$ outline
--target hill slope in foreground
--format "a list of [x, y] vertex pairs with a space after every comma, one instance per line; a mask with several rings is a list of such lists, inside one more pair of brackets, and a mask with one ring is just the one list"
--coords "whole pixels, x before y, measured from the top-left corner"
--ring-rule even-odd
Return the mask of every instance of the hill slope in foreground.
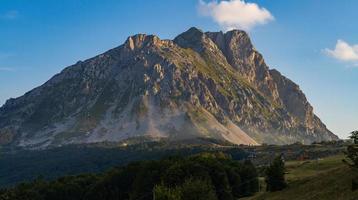
[[174, 40], [161, 40], [157, 36], [140, 34], [129, 37], [124, 44], [88, 60], [80, 61], [72, 66], [68, 67], [41, 86], [34, 89], [19, 98], [8, 100], [0, 110], [0, 145], [10, 145], [31, 148], [42, 148], [73, 143], [91, 143], [105, 141], [120, 141], [127, 138], [140, 136], [167, 137], [177, 140], [198, 137], [205, 137], [226, 140], [236, 144], [245, 144], [270, 143], [281, 144], [299, 141], [305, 143], [317, 141], [338, 139], [321, 121], [313, 112], [313, 108], [308, 101], [298, 85], [266, 65], [263, 57], [253, 46], [248, 35], [244, 31], [234, 30], [226, 33], [218, 32], [203, 32], [195, 27], [177, 36]]
[[243, 199], [245, 200], [288, 200], [286, 199], [295, 200], [358, 200], [358, 190], [352, 192], [351, 189], [352, 171], [342, 162], [343, 156], [332, 156], [334, 157], [329, 157], [316, 161], [316, 160], [300, 162], [301, 161], [291, 161], [286, 163], [288, 173], [286, 176], [289, 186], [282, 191], [274, 192], [263, 192], [251, 197]]

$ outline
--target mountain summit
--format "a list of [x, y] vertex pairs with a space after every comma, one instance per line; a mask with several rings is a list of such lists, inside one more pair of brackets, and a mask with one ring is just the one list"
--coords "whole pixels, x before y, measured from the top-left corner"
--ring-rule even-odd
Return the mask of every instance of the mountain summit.
[[118, 141], [135, 136], [166, 137], [175, 140], [198, 137], [206, 137], [226, 140], [238, 144], [274, 143], [279, 144], [298, 142], [309, 143], [315, 141], [339, 139], [330, 132], [316, 115], [299, 86], [275, 70], [270, 70], [260, 53], [255, 50], [248, 35], [244, 31], [235, 30], [227, 32], [204, 32], [196, 28], [191, 28], [172, 40], [163, 40], [153, 35], [138, 34], [128, 38], [124, 44], [95, 57], [68, 67], [41, 86], [16, 99], [9, 99], [0, 110], [0, 144], [33, 148], [40, 148], [75, 143], [88, 143], [104, 141]]

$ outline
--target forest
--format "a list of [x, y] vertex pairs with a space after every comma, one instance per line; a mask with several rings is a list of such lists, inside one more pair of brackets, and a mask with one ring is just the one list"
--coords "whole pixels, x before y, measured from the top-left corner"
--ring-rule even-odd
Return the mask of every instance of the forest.
[[141, 199], [145, 200], [158, 199], [183, 199], [187, 200], [194, 199], [198, 200], [219, 199], [229, 200], [251, 195], [257, 192], [259, 188], [258, 174], [254, 165], [248, 160], [239, 162], [232, 159], [229, 155], [222, 153], [199, 153], [201, 154], [183, 157], [175, 156], [159, 160], [133, 162], [125, 166], [117, 167], [103, 173], [96, 174], [90, 173], [79, 175], [62, 177], [55, 180], [49, 181], [39, 178], [31, 182], [19, 184], [16, 187], [0, 190], [0, 200], [88, 200], [103, 199], [107, 200], [118, 199]]

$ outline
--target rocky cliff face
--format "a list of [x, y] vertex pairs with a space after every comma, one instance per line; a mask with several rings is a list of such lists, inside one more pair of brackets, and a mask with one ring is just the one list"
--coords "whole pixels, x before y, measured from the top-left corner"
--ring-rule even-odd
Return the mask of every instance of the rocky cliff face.
[[136, 136], [168, 137], [172, 139], [179, 139], [195, 137], [209, 137], [226, 140], [239, 144], [277, 143], [306, 142], [337, 139], [314, 114], [312, 106], [308, 103], [305, 96], [298, 86], [275, 70], [270, 70], [259, 53], [253, 47], [247, 34], [236, 30], [225, 33], [219, 32], [204, 32], [194, 27], [178, 36], [173, 40], [162, 40], [155, 36], [139, 34], [128, 38], [124, 44], [100, 55], [68, 67], [41, 86], [18, 98], [8, 100], [4, 106], [0, 108], [0, 144], [22, 146], [30, 148], [36, 148], [73, 143], [86, 143], [104, 141], [117, 141]]

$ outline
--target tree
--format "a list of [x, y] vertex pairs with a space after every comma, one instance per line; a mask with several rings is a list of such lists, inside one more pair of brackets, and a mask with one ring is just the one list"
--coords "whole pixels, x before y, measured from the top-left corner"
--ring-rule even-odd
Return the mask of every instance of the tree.
[[258, 175], [255, 167], [250, 160], [245, 160], [243, 164], [240, 168], [240, 170], [239, 172], [241, 181], [240, 186], [240, 191], [241, 197], [247, 196], [251, 196], [252, 195], [259, 190], [259, 188]]
[[358, 144], [358, 131], [353, 131], [352, 133], [351, 131], [351, 136], [349, 137], [353, 142], [354, 144]]
[[213, 185], [209, 182], [204, 180], [193, 179], [189, 179], [184, 182], [184, 184], [180, 187], [182, 200], [216, 200], [218, 199], [215, 192]]
[[[349, 137], [352, 141], [353, 142], [352, 144], [347, 146], [347, 149], [345, 153], [347, 159], [342, 160], [348, 165], [353, 168], [353, 169], [358, 170], [358, 131], [353, 131], [352, 133], [351, 131], [351, 136]], [[352, 190], [354, 190], [358, 189], [358, 178], [356, 174], [355, 178], [352, 179]]]
[[181, 157], [158, 160], [134, 162], [125, 166], [118, 167], [106, 172], [98, 174], [87, 174], [62, 177], [51, 181], [47, 181], [40, 179], [27, 183], [18, 185], [12, 188], [0, 190], [0, 200], [58, 200], [62, 199], [71, 200], [79, 199], [94, 200], [100, 199], [111, 200], [115, 199], [166, 200], [230, 200], [250, 195], [257, 190], [257, 173], [255, 167], [251, 162], [247, 161], [243, 163], [233, 160], [229, 157], [222, 154], [215, 154], [206, 153], [187, 157]]
[[284, 178], [285, 172], [285, 165], [281, 155], [275, 158], [273, 162], [266, 170], [266, 180], [265, 180], [267, 184], [267, 191], [278, 191], [284, 189], [287, 185], [285, 181], [285, 176]]
[[163, 184], [155, 186], [153, 193], [153, 200], [217, 200], [217, 199], [213, 185], [210, 182], [203, 180], [189, 178], [180, 186], [178, 186], [174, 188], [170, 188], [163, 185]]
[[347, 150], [345, 153], [347, 159], [344, 160], [345, 163], [354, 168], [358, 169], [358, 131], [353, 131], [352, 133], [351, 131], [351, 136], [349, 137], [352, 141], [353, 142], [352, 144], [347, 146]]
[[242, 192], [241, 187], [241, 179], [239, 173], [236, 171], [239, 171], [232, 168], [228, 168], [227, 170], [227, 174], [228, 178], [231, 188], [231, 190], [233, 197], [237, 198], [241, 197], [242, 194], [240, 193]]
[[153, 193], [153, 200], [181, 200], [181, 194], [179, 188], [173, 188], [175, 189], [169, 188], [167, 187], [161, 184], [162, 185], [159, 185], [155, 186]]

